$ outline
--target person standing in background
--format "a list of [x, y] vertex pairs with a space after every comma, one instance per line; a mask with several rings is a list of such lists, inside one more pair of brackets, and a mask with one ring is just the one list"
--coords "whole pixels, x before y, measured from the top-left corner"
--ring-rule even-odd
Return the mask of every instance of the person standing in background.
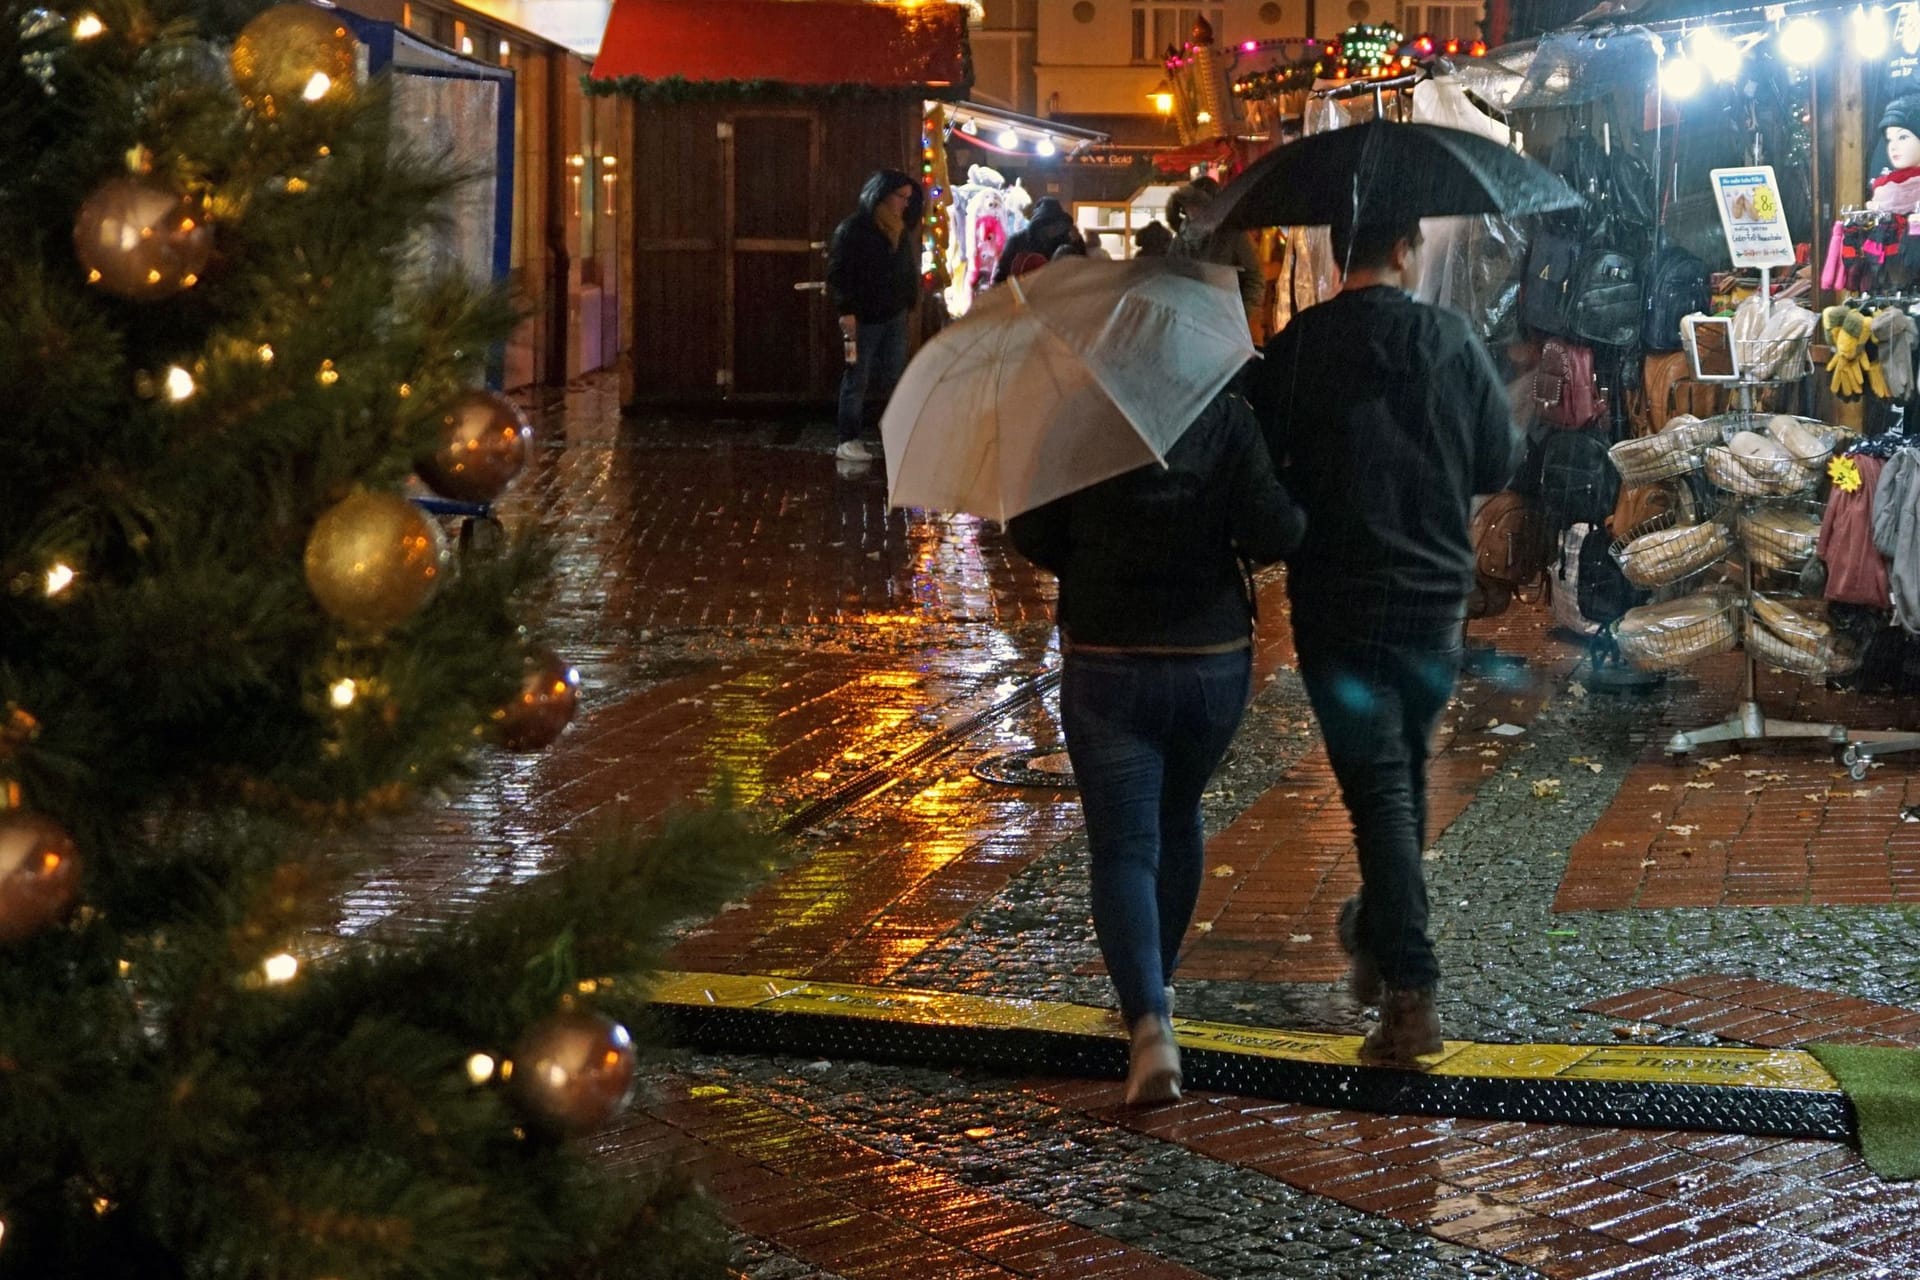
[[1268, 337], [1265, 302], [1267, 283], [1257, 244], [1250, 232], [1233, 230], [1203, 231], [1200, 216], [1218, 195], [1220, 189], [1217, 181], [1203, 175], [1182, 186], [1170, 198], [1165, 212], [1174, 235], [1167, 255], [1234, 267], [1238, 275], [1238, 289], [1253, 342], [1258, 347]]
[[872, 174], [862, 188], [859, 209], [839, 224], [830, 243], [827, 272], [828, 295], [837, 315], [846, 361], [838, 397], [836, 458], [846, 462], [869, 462], [873, 455], [860, 440], [869, 391], [888, 396], [907, 363], [908, 317], [920, 294], [920, 226], [925, 198], [921, 186], [904, 172], [884, 168]]

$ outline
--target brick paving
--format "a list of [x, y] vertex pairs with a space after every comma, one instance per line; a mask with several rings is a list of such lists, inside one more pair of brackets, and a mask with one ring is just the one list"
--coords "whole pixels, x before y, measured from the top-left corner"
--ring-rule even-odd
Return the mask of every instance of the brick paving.
[[[507, 762], [440, 813], [392, 831], [393, 862], [347, 900], [344, 930], [402, 927], [549, 867], [570, 833], [614, 808], [645, 819], [731, 778], [736, 798], [778, 823], [842, 793], [850, 802], [800, 834], [806, 856], [679, 940], [676, 965], [870, 982], [942, 982], [923, 961], [1015, 897], [1081, 839], [1071, 791], [994, 787], [965, 768], [978, 751], [1058, 747], [1045, 707], [957, 733], [1055, 663], [1045, 623], [1051, 589], [984, 523], [887, 512], [878, 473], [840, 475], [820, 425], [622, 422], [596, 383], [543, 417], [539, 465], [507, 516], [545, 525], [561, 553], [552, 615], [585, 679], [586, 712], [554, 750]], [[679, 1054], [650, 1080], [652, 1101], [599, 1141], [613, 1162], [666, 1159], [701, 1173], [742, 1234], [745, 1277], [1474, 1275], [1578, 1277], [1885, 1276], [1920, 1274], [1919, 1192], [1882, 1183], [1837, 1144], [1363, 1115], [1204, 1095], [1153, 1113], [1122, 1110], [1112, 1083], [958, 1080], [938, 1096], [904, 1082], [873, 1103], [891, 1133], [986, 1106], [974, 1094], [1011, 1091], [1079, 1124], [1091, 1145], [1146, 1142], [1180, 1150], [1198, 1179], [1267, 1181], [1323, 1206], [1324, 1225], [1286, 1243], [1236, 1238], [1232, 1213], [1171, 1223], [1157, 1240], [1205, 1232], [1185, 1253], [1120, 1241], [1107, 1221], [993, 1193], [992, 1176], [962, 1177], [840, 1131], [833, 1106], [795, 1112], [694, 1054]], [[1920, 797], [1920, 757], [1889, 756], [1855, 785], [1815, 745], [1760, 744], [1668, 764], [1660, 750], [1671, 731], [1717, 721], [1737, 695], [1738, 661], [1715, 659], [1596, 724], [1631, 725], [1624, 751], [1596, 726], [1591, 757], [1559, 751], [1581, 715], [1577, 648], [1549, 633], [1542, 610], [1527, 606], [1475, 630], [1528, 660], [1524, 685], [1470, 679], [1437, 744], [1432, 840], [1451, 849], [1506, 846], [1537, 860], [1551, 821], [1582, 821], [1543, 901], [1575, 925], [1556, 948], [1607, 946], [1605, 921], [1634, 916], [1692, 929], [1686, 907], [1755, 921], [1752, 977], [1723, 956], [1662, 955], [1659, 983], [1630, 979], [1563, 1004], [1568, 1034], [1610, 1038], [1614, 1025], [1769, 1045], [1838, 1038], [1913, 1045], [1920, 1026], [1911, 977], [1887, 985], [1898, 1001], [1793, 984], [1791, 944], [1764, 921], [1819, 935], [1821, 916], [1912, 902], [1920, 829], [1898, 815]], [[1282, 762], [1213, 826], [1202, 908], [1181, 978], [1196, 995], [1269, 989], [1312, 1008], [1342, 971], [1330, 926], [1354, 882], [1350, 831], [1298, 697], [1258, 704], [1236, 753]], [[1847, 696], [1767, 672], [1760, 686], [1769, 713], [1887, 728], [1917, 723], [1912, 703]], [[1424, 1239], [1449, 1253], [1352, 1270], [1339, 1249], [1362, 1221], [1381, 1240]], [[1297, 685], [1275, 580], [1267, 579], [1258, 671], [1278, 689]], [[1543, 742], [1581, 774], [1568, 800], [1519, 805]], [[1176, 1192], [1092, 1171], [1102, 1196], [1150, 1215]], [[904, 757], [916, 762], [880, 787], [845, 790]], [[1058, 932], [1085, 932], [1085, 923], [1038, 903]], [[1050, 961], [1017, 935], [1001, 942], [1031, 965]], [[1473, 1005], [1497, 1036], [1500, 996]], [[1084, 968], [1085, 947], [1056, 962]]]

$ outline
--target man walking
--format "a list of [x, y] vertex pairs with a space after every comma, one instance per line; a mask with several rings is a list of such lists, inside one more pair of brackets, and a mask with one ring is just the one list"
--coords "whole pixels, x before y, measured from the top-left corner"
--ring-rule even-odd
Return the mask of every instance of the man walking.
[[1406, 291], [1420, 235], [1417, 221], [1399, 225], [1334, 228], [1334, 260], [1345, 265], [1342, 292], [1300, 314], [1266, 346], [1249, 388], [1277, 467], [1308, 516], [1305, 540], [1289, 561], [1288, 584], [1299, 667], [1356, 833], [1363, 892], [1342, 909], [1339, 934], [1352, 959], [1351, 990], [1362, 1004], [1380, 1006], [1381, 1021], [1364, 1042], [1362, 1056], [1406, 1065], [1443, 1048], [1433, 994], [1439, 972], [1429, 933], [1422, 855], [1426, 837], [1426, 768], [1431, 738], [1459, 673], [1465, 601], [1475, 575], [1467, 522], [1472, 495], [1500, 490], [1514, 469], [1519, 445], [1502, 382], [1464, 317], [1415, 301]]
[[889, 395], [906, 364], [908, 316], [921, 291], [919, 230], [925, 196], [919, 184], [902, 172], [886, 169], [875, 172], [862, 187], [859, 209], [836, 227], [829, 249], [827, 280], [829, 297], [837, 315], [847, 361], [839, 391], [836, 458], [849, 462], [867, 462], [873, 456], [860, 439], [868, 390]]

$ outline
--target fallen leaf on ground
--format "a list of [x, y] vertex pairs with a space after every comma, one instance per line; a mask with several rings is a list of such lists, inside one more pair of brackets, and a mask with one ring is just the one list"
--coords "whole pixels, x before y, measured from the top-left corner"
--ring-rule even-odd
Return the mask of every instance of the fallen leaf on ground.
[[1192, 927], [1196, 932], [1203, 933], [1210, 933], [1213, 929], [1213, 924], [1209, 921], [1202, 921], [1194, 924]]
[[1669, 824], [1665, 829], [1681, 836], [1691, 836], [1698, 828], [1697, 824]]
[[1627, 1026], [1616, 1026], [1612, 1028], [1612, 1034], [1622, 1039], [1650, 1037], [1655, 1034], [1655, 1029], [1636, 1024]]
[[1607, 840], [1603, 842], [1603, 847], [1608, 848], [1617, 848], [1624, 847], [1625, 842], [1618, 840]]
[[1540, 798], [1547, 798], [1558, 795], [1561, 789], [1561, 781], [1556, 778], [1535, 779], [1531, 784], [1533, 796]]
[[1672, 789], [1671, 784], [1659, 783], [1648, 785], [1647, 790], [1651, 792], [1670, 792]]
[[1689, 781], [1684, 785], [1689, 789], [1711, 789], [1716, 785], [1710, 781]]
[[1296, 944], [1304, 944], [1313, 942], [1313, 934], [1289, 934], [1289, 942]]
[[1216, 878], [1230, 878], [1236, 874], [1234, 867], [1228, 864], [1221, 864], [1214, 869], [1211, 874]]
[[1645, 858], [1640, 863], [1641, 869], [1651, 868], [1657, 865], [1656, 859], [1651, 858]]

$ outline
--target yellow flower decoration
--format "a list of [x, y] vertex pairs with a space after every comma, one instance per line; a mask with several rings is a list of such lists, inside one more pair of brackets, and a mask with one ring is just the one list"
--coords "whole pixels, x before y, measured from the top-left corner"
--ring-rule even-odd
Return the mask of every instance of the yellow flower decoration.
[[1828, 466], [1828, 473], [1836, 488], [1849, 493], [1858, 491], [1862, 487], [1863, 477], [1857, 464], [1852, 458], [1840, 457], [1831, 460]]

